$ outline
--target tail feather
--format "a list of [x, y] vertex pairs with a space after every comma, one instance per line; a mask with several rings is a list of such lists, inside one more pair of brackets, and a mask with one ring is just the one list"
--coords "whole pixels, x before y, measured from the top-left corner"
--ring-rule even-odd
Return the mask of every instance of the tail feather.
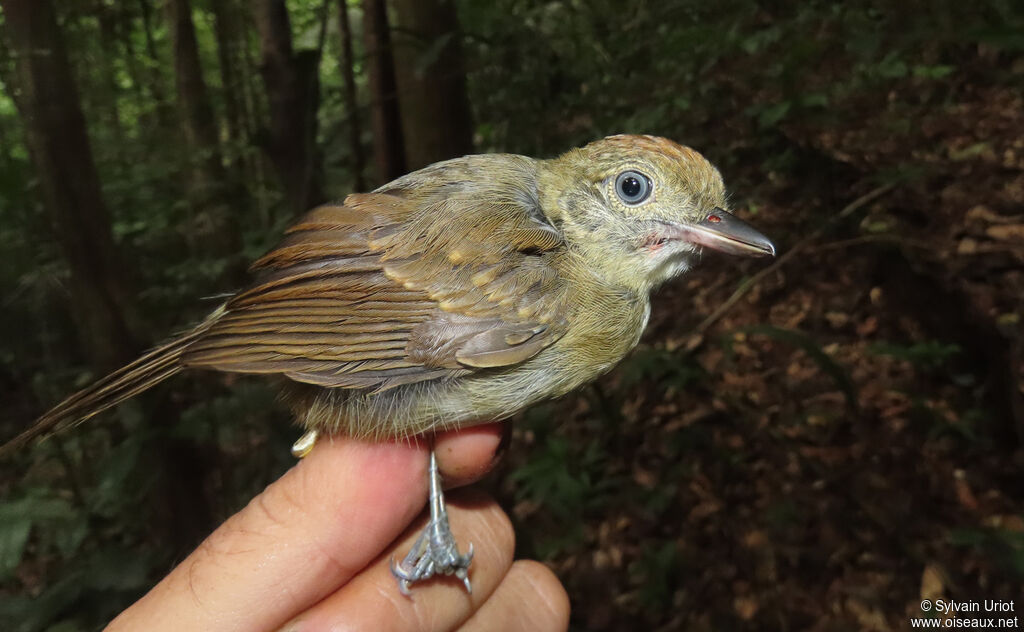
[[221, 314], [223, 310], [217, 310], [213, 315], [195, 329], [148, 352], [133, 362], [113, 372], [84, 389], [70, 396], [37, 419], [31, 426], [9, 441], [0, 446], [0, 459], [16, 451], [37, 437], [80, 423], [150, 388], [184, 369], [182, 359], [188, 346], [200, 337]]

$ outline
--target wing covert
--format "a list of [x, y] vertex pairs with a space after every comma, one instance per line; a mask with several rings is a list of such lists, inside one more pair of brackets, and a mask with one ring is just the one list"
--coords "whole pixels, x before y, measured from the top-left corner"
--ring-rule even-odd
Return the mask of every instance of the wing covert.
[[[281, 373], [297, 381], [329, 387], [384, 389], [419, 381], [460, 376], [476, 370], [513, 365], [529, 359], [563, 335], [568, 326], [565, 283], [556, 270], [564, 248], [559, 232], [539, 216], [529, 178], [516, 178], [516, 186], [475, 178], [483, 155], [458, 160], [454, 183], [415, 186], [414, 175], [429, 178], [430, 169], [405, 177], [373, 193], [350, 195], [343, 204], [317, 207], [289, 229], [280, 245], [254, 264], [255, 283], [229, 300], [220, 319], [185, 351], [184, 364], [245, 373]], [[512, 157], [525, 170], [530, 159]]]

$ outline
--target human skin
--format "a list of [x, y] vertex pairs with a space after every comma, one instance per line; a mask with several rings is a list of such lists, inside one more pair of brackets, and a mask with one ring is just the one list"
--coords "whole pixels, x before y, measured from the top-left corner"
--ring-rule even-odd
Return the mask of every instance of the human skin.
[[[457, 580], [444, 578], [417, 585], [410, 599], [396, 591], [390, 567], [392, 557], [400, 558], [410, 547], [424, 520], [414, 520], [425, 504], [428, 445], [423, 442], [369, 442], [337, 437], [318, 443], [312, 452], [222, 525], [145, 596], [119, 615], [106, 630], [191, 631], [338, 631], [342, 630], [443, 631], [552, 631], [568, 629], [569, 601], [564, 589], [551, 571], [535, 561], [513, 561], [514, 537], [509, 519], [493, 500], [479, 493], [456, 493], [448, 498], [454, 533], [461, 542], [476, 544], [472, 595], [467, 595]], [[454, 488], [477, 480], [493, 466], [501, 439], [501, 427], [493, 424], [439, 435], [436, 441], [437, 457], [447, 485]]]

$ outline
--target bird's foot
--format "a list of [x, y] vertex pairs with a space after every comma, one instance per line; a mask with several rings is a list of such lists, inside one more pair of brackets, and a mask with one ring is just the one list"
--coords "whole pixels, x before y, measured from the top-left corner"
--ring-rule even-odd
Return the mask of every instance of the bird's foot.
[[431, 522], [421, 533], [413, 547], [400, 564], [393, 559], [391, 565], [392, 574], [397, 578], [400, 591], [405, 595], [410, 596], [410, 587], [413, 583], [428, 579], [435, 575], [453, 575], [462, 581], [468, 593], [472, 593], [472, 587], [468, 575], [468, 571], [474, 552], [472, 543], [466, 555], [459, 554], [456, 543], [446, 524], [441, 534], [434, 533], [435, 525]]
[[435, 575], [453, 575], [462, 581], [468, 593], [473, 592], [467, 572], [475, 551], [471, 543], [465, 556], [459, 553], [455, 539], [450, 529], [435, 457], [432, 451], [430, 459], [430, 520], [418, 537], [410, 551], [398, 565], [392, 558], [391, 569], [392, 573], [398, 580], [399, 590], [408, 597], [411, 584], [425, 580]]
[[318, 437], [318, 430], [308, 430], [295, 442], [291, 448], [291, 454], [296, 458], [301, 459], [308, 455], [314, 447]]

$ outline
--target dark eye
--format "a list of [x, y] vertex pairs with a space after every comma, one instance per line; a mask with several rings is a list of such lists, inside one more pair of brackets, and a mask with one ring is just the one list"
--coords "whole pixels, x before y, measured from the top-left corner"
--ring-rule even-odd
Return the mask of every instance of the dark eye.
[[653, 188], [648, 177], [636, 171], [625, 171], [617, 176], [615, 182], [615, 192], [622, 201], [628, 205], [636, 205], [641, 203], [649, 197]]

